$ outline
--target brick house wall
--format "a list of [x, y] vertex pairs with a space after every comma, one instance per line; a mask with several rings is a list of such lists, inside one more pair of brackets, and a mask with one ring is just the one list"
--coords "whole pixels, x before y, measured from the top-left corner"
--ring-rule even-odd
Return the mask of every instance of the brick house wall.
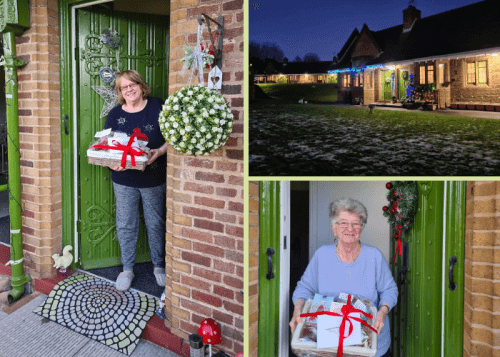
[[61, 252], [62, 246], [61, 150], [59, 125], [60, 111], [58, 8], [57, 0], [32, 0], [30, 9], [31, 27], [20, 37], [16, 38], [17, 57], [22, 59], [28, 64], [18, 70], [19, 93], [18, 97], [19, 113], [21, 184], [22, 227], [22, 235], [24, 251], [24, 264], [26, 273], [33, 278], [45, 278], [55, 275], [51, 255]]
[[500, 356], [500, 321], [499, 317], [500, 305], [500, 250], [496, 249], [500, 245], [499, 237], [500, 223], [497, 212], [500, 207], [500, 182], [488, 181], [467, 182], [467, 191], [465, 243], [464, 339], [464, 357], [472, 357], [489, 356], [496, 357]]
[[249, 187], [248, 194], [249, 198], [248, 205], [249, 214], [248, 218], [249, 232], [249, 242], [248, 257], [249, 261], [248, 282], [248, 287], [249, 303], [247, 311], [248, 311], [248, 317], [249, 334], [246, 340], [249, 346], [250, 357], [257, 357], [258, 347], [258, 310], [259, 306], [258, 293], [259, 253], [259, 182], [249, 182]]
[[[474, 58], [462, 58], [450, 60], [450, 74], [452, 81], [450, 88], [450, 97], [451, 103], [462, 102], [475, 102], [496, 103], [500, 103], [500, 57], [484, 56], [479, 56]], [[467, 84], [467, 61], [478, 61], [487, 60], [487, 71], [488, 85], [479, 85]]]
[[373, 58], [379, 53], [377, 46], [373, 42], [373, 41], [367, 33], [363, 31], [359, 38], [353, 51], [351, 57], [354, 61], [356, 57], [360, 57]]
[[[235, 121], [233, 132], [224, 147], [207, 156], [195, 157], [177, 153], [171, 146], [168, 150], [167, 165], [167, 233], [166, 238], [167, 262], [167, 296], [168, 326], [175, 335], [187, 340], [190, 333], [196, 333], [203, 318], [211, 317], [222, 325], [222, 343], [216, 346], [231, 355], [243, 351], [243, 235], [243, 203], [244, 199], [243, 170], [243, 0], [220, 1], [190, 0], [171, 0], [171, 9], [169, 83], [169, 95], [187, 84], [188, 73], [181, 77], [183, 45], [196, 46], [197, 14], [204, 13], [214, 19], [224, 15], [224, 32], [222, 76], [222, 93], [231, 106]], [[205, 35], [208, 41], [208, 30]]]

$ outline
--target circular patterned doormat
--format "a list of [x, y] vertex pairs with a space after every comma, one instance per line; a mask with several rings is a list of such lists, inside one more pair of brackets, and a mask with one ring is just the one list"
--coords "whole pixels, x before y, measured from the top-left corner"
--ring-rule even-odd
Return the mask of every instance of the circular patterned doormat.
[[153, 316], [157, 306], [157, 300], [140, 293], [129, 291], [122, 292], [116, 289], [112, 283], [85, 274], [77, 273], [56, 285], [47, 298], [34, 312], [48, 319], [79, 333], [102, 343], [129, 356], [137, 345], [143, 330], [148, 320]]

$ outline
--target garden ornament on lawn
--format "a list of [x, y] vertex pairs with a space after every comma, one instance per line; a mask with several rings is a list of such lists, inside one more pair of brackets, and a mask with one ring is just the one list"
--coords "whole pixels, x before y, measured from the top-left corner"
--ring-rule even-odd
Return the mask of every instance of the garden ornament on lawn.
[[197, 333], [202, 336], [204, 343], [209, 345], [209, 356], [212, 357], [212, 345], [215, 345], [221, 343], [221, 329], [219, 325], [216, 321], [210, 318], [206, 318], [208, 319], [203, 320]]
[[54, 266], [57, 269], [61, 268], [59, 269], [62, 273], [66, 272], [66, 268], [70, 266], [73, 260], [73, 255], [69, 252], [73, 249], [71, 245], [68, 245], [64, 247], [62, 257], [58, 254], [54, 254], [52, 257], [55, 263]]

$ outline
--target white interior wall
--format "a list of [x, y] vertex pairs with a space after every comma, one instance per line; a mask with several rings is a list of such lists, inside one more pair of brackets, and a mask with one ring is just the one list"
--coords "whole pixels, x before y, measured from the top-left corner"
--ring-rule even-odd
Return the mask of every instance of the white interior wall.
[[386, 217], [384, 217], [382, 207], [388, 204], [387, 197], [388, 190], [385, 187], [386, 181], [310, 181], [310, 188], [310, 260], [316, 250], [323, 245], [333, 243], [333, 234], [330, 227], [329, 213], [328, 211], [330, 202], [338, 198], [344, 197], [358, 200], [366, 206], [368, 213], [368, 219], [367, 224], [364, 228], [360, 238], [362, 243], [377, 247], [383, 254], [389, 264], [389, 258], [390, 228]]

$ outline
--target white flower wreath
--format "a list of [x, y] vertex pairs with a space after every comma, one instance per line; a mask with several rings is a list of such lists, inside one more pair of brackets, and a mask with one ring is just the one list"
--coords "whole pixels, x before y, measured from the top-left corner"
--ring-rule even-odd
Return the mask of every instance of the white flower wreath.
[[190, 85], [180, 89], [167, 98], [159, 117], [159, 125], [165, 140], [173, 146], [179, 152], [194, 155], [206, 155], [224, 145], [233, 128], [233, 115], [230, 110], [230, 106], [219, 92], [203, 87]]

